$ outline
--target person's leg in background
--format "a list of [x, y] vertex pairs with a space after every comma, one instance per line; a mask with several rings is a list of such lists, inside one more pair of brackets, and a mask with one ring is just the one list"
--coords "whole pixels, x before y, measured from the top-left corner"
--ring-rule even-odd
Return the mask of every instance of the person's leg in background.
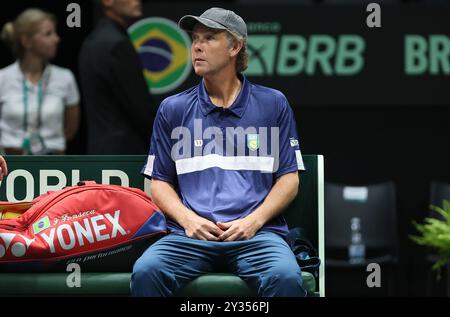
[[230, 246], [226, 248], [229, 261], [230, 269], [239, 276], [257, 291], [258, 296], [267, 297], [306, 297], [306, 292], [302, 286], [302, 277], [300, 268], [293, 253], [285, 240], [275, 233], [269, 232], [260, 232], [250, 240], [244, 241], [229, 242]]
[[134, 265], [131, 280], [131, 296], [138, 296], [165, 297], [172, 296], [176, 296], [177, 292], [190, 281], [201, 275], [214, 271], [214, 265], [218, 256], [217, 248], [214, 247], [214, 242], [192, 239], [180, 234], [174, 234], [172, 233], [160, 239], [147, 249]]

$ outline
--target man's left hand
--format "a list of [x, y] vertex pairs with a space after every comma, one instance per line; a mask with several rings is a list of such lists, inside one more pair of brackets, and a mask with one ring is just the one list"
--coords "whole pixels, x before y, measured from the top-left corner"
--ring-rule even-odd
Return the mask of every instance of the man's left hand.
[[217, 226], [221, 229], [226, 231], [219, 236], [219, 240], [224, 241], [232, 241], [247, 240], [252, 238], [261, 227], [258, 222], [248, 217], [247, 217], [225, 223], [217, 222]]

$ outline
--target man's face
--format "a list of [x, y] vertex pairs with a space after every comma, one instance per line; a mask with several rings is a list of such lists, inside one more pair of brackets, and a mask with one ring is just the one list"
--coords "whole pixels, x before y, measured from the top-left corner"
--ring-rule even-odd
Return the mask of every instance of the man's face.
[[142, 16], [142, 5], [140, 0], [105, 0], [104, 3], [105, 7], [111, 10], [118, 16], [126, 20], [130, 19], [134, 19], [138, 18]]
[[222, 30], [210, 29], [199, 23], [197, 23], [192, 32], [192, 38], [191, 55], [193, 67], [196, 74], [202, 77], [206, 75], [215, 74], [230, 64], [232, 60], [231, 57], [229, 42], [226, 31]]

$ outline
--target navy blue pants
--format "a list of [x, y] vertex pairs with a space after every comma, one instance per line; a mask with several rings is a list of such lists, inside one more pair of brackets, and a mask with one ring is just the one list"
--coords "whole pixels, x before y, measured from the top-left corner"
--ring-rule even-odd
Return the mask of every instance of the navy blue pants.
[[192, 239], [181, 233], [172, 233], [162, 238], [148, 248], [136, 262], [134, 266], [131, 281], [131, 295], [136, 296], [175, 296], [180, 289], [190, 281], [206, 273], [224, 271], [234, 273], [240, 277], [256, 290], [259, 296], [268, 297], [276, 296], [305, 297], [306, 293], [302, 286], [302, 280], [301, 271], [289, 246], [279, 235], [271, 232], [264, 231], [258, 233], [251, 239], [244, 241], [220, 242]]

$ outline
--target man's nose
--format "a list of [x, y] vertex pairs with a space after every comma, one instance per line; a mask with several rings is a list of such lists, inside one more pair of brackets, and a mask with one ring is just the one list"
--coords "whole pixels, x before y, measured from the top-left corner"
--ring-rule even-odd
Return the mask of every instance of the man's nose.
[[193, 45], [193, 50], [199, 52], [203, 51], [202, 50], [201, 45], [199, 42], [200, 41], [195, 41], [194, 43], [193, 41], [192, 47]]

